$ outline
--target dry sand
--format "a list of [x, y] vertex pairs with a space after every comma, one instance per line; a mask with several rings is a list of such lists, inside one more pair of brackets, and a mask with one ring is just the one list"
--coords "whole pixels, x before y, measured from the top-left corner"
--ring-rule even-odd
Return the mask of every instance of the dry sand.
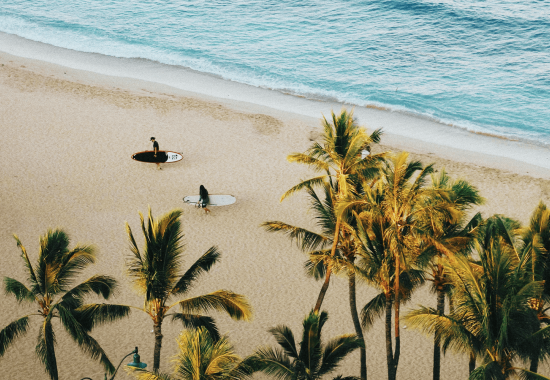
[[[202, 96], [148, 82], [100, 75], [0, 53], [0, 127], [2, 131], [0, 201], [0, 275], [26, 281], [23, 265], [12, 234], [17, 233], [33, 260], [37, 259], [38, 237], [49, 228], [63, 227], [75, 243], [94, 243], [98, 250], [98, 262], [87, 270], [83, 279], [97, 273], [115, 276], [120, 280], [119, 294], [111, 302], [140, 306], [143, 300], [135, 294], [124, 273], [124, 258], [129, 252], [124, 225], [126, 220], [139, 235], [139, 211], [146, 213], [149, 205], [157, 217], [175, 208], [182, 208], [188, 266], [214, 244], [222, 251], [222, 261], [199, 281], [191, 296], [225, 288], [246, 295], [256, 311], [253, 322], [236, 322], [221, 313], [215, 315], [222, 332], [228, 334], [238, 353], [245, 356], [262, 344], [276, 345], [267, 328], [286, 323], [298, 336], [304, 315], [313, 307], [321, 285], [303, 275], [305, 257], [286, 237], [268, 233], [259, 227], [263, 221], [277, 220], [314, 229], [305, 197], [301, 194], [279, 203], [280, 196], [293, 185], [312, 174], [305, 167], [285, 161], [288, 154], [305, 151], [320, 132], [319, 118], [295, 114], [257, 105]], [[455, 178], [462, 177], [478, 187], [488, 202], [478, 209], [485, 217], [498, 212], [526, 223], [540, 199], [550, 205], [550, 170], [507, 159], [458, 151], [388, 134], [379, 150], [410, 150], [414, 158], [443, 167]], [[153, 336], [152, 323], [146, 314], [134, 311], [127, 320], [97, 328], [93, 333], [115, 364], [137, 345], [143, 361], [152, 366]], [[34, 353], [38, 318], [26, 337], [18, 340], [0, 361], [0, 379], [47, 379]], [[403, 330], [402, 354], [398, 372], [399, 379], [430, 379], [432, 356], [430, 338], [410, 330]], [[57, 353], [60, 379], [103, 378], [102, 367], [86, 357], [62, 330], [57, 329]], [[330, 313], [324, 337], [353, 332], [347, 301], [347, 280], [334, 277], [322, 308]], [[366, 335], [369, 379], [386, 379], [384, 327], [382, 319]], [[129, 159], [133, 152], [150, 149], [149, 137], [156, 136], [161, 148], [184, 153], [184, 161], [163, 165], [163, 170]], [[197, 194], [201, 183], [213, 194], [233, 194], [238, 202], [230, 207], [212, 208], [211, 215], [182, 203], [184, 195]], [[442, 379], [467, 378], [467, 357], [447, 353], [442, 365]], [[167, 320], [162, 327], [164, 335], [161, 370], [171, 370], [169, 359], [176, 351], [175, 339], [181, 327]], [[1, 295], [0, 326], [4, 325], [33, 310], [32, 306], [20, 305], [10, 296]], [[358, 352], [334, 374], [358, 375]], [[419, 292], [412, 304], [435, 305], [435, 298], [426, 290]], [[376, 292], [361, 285], [357, 302], [362, 307]], [[540, 372], [550, 375], [548, 364]], [[116, 379], [129, 378], [121, 371]], [[360, 119], [360, 123], [369, 126], [370, 120]]]

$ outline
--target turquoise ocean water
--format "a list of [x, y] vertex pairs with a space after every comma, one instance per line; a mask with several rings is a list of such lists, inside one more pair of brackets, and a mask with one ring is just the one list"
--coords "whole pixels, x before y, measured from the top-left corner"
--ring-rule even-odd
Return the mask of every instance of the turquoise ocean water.
[[361, 106], [368, 105], [409, 112], [467, 129], [550, 146], [550, 0], [497, 0], [487, 1], [441, 0], [387, 0], [365, 1], [326, 0], [226, 1], [142, 0], [0, 0], [0, 31], [44, 43], [74, 50], [126, 58], [141, 58], [160, 63], [181, 66], [251, 85], [319, 99], [333, 100]]

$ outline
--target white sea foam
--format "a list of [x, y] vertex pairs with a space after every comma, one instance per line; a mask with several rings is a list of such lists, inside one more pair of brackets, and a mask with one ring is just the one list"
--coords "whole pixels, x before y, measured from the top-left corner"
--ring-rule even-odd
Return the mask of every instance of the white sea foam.
[[[45, 61], [76, 69], [114, 76], [139, 79], [166, 85], [179, 89], [225, 100], [242, 101], [319, 119], [323, 115], [328, 116], [332, 110], [338, 111], [346, 104], [335, 100], [306, 98], [228, 80], [178, 66], [168, 65], [144, 59], [118, 58], [99, 54], [74, 51], [24, 39], [18, 36], [0, 33], [0, 50], [13, 55]], [[482, 134], [476, 128], [472, 134], [464, 128], [454, 126], [451, 121], [438, 120], [428, 115], [416, 114], [406, 110], [388, 109], [383, 104], [379, 107], [354, 106], [354, 112], [360, 123], [371, 129], [382, 128], [386, 133], [411, 139], [424, 143], [428, 150], [434, 150], [437, 146], [452, 149], [459, 149], [472, 153], [481, 153], [515, 160], [550, 169], [550, 149], [546, 146], [540, 146], [527, 142], [502, 139], [495, 136], [491, 137], [489, 132]]]

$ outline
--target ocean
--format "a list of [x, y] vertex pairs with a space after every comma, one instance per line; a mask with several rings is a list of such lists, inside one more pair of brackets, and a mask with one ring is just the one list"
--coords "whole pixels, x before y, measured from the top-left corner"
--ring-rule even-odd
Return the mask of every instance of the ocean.
[[520, 1], [504, 0], [481, 1], [447, 0], [378, 0], [374, 1], [320, 0], [234, 1], [132, 0], [2, 0], [0, 4], [0, 31], [61, 48], [113, 57], [142, 59], [155, 63], [187, 68], [237, 82], [309, 98], [340, 102], [350, 105], [376, 107], [413, 114], [467, 130], [550, 147], [550, 0], [530, 0]]

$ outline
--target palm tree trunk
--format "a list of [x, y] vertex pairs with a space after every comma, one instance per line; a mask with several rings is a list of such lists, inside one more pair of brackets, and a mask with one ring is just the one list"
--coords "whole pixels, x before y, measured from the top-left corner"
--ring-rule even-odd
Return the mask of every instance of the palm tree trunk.
[[400, 285], [399, 281], [400, 273], [400, 256], [398, 252], [396, 259], [395, 280], [395, 287], [394, 291], [395, 301], [394, 330], [395, 346], [395, 350], [393, 358], [393, 368], [394, 366], [393, 374], [393, 378], [388, 380], [395, 380], [396, 376], [397, 370], [400, 354], [400, 325], [399, 321], [400, 313]]
[[392, 323], [392, 304], [390, 295], [386, 295], [386, 321], [385, 325], [386, 339], [386, 351], [388, 374], [388, 380], [395, 380], [395, 374], [393, 354], [391, 329]]
[[349, 295], [350, 307], [352, 318], [354, 325], [357, 337], [363, 342], [363, 347], [360, 348], [360, 362], [361, 380], [367, 380], [366, 350], [366, 346], [364, 337], [357, 310], [356, 299], [356, 285], [355, 272], [349, 272]]
[[538, 372], [539, 356], [539, 350], [536, 351], [538, 352], [536, 352], [531, 355], [530, 366], [530, 371], [536, 373]]
[[[433, 366], [433, 380], [439, 380], [440, 378], [441, 357], [440, 338], [437, 334], [434, 338]], [[437, 309], [436, 307], [437, 312], [440, 316], [444, 314], [445, 304], [445, 294], [442, 288], [438, 287], [437, 292]]]
[[326, 293], [330, 282], [331, 272], [331, 268], [329, 267], [326, 272], [325, 280], [322, 287], [317, 300], [316, 303], [314, 310], [315, 313], [318, 313], [320, 309]]
[[472, 374], [476, 367], [476, 355], [472, 352], [470, 353], [469, 364], [469, 374]]
[[[330, 282], [331, 273], [332, 271], [330, 267], [328, 267], [326, 272], [325, 281], [322, 287], [317, 300], [314, 310], [315, 313], [318, 313], [320, 309], [326, 293]], [[341, 219], [338, 217], [335, 228], [335, 233], [331, 252], [331, 256], [334, 257], [338, 241], [340, 230]]]
[[154, 324], [155, 341], [154, 354], [153, 372], [154, 371], [158, 371], [160, 366], [160, 356], [163, 336], [161, 330], [161, 328], [162, 322], [158, 322]]

